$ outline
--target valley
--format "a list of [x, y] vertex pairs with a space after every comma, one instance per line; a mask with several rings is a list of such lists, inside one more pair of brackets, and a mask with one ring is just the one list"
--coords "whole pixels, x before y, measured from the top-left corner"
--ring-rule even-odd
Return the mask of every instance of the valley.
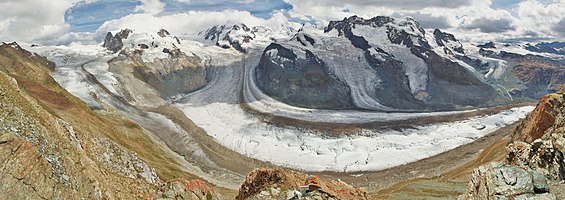
[[[73, 43], [67, 46], [3, 43], [0, 47], [1, 106], [26, 110], [24, 114], [6, 109], [2, 111], [0, 121], [42, 118], [34, 126], [45, 127], [38, 132], [18, 131], [21, 124], [13, 127], [1, 126], [0, 150], [18, 152], [32, 158], [30, 174], [42, 174], [36, 171], [55, 169], [45, 180], [68, 194], [58, 191], [36, 191], [37, 185], [29, 186], [42, 198], [63, 198], [75, 195], [101, 199], [138, 198], [154, 199], [176, 195], [184, 198], [231, 199], [292, 198], [296, 193], [344, 199], [412, 199], [424, 195], [429, 199], [478, 198], [489, 196], [549, 195], [550, 187], [540, 189], [536, 182], [529, 190], [509, 189], [492, 195], [487, 188], [512, 186], [491, 184], [490, 174], [503, 170], [513, 170], [547, 182], [545, 176], [557, 176], [553, 165], [564, 161], [553, 149], [560, 148], [560, 135], [544, 136], [545, 131], [561, 132], [559, 107], [563, 92], [565, 58], [557, 51], [543, 50], [547, 44], [530, 45], [508, 44], [496, 47], [492, 44], [478, 45], [459, 41], [452, 34], [436, 29], [425, 29], [413, 17], [399, 18], [383, 16], [364, 18], [354, 15], [328, 23], [323, 29], [306, 23], [301, 25], [291, 23], [278, 27], [250, 26], [240, 23], [214, 26], [195, 35], [174, 36], [168, 30], [138, 31], [126, 27], [108, 32], [102, 43]], [[14, 188], [5, 186], [4, 190], [20, 195], [27, 193], [19, 185], [28, 185], [28, 174], [19, 179], [17, 168], [10, 168], [11, 177], [1, 175], [0, 179], [20, 184]], [[547, 157], [521, 151], [522, 147], [537, 152], [542, 143], [547, 150], [552, 149], [549, 163], [535, 168], [522, 159], [528, 156], [545, 163]], [[1, 159], [24, 166], [23, 161], [11, 157]], [[77, 175], [91, 162], [87, 178]], [[60, 151], [66, 155], [63, 165], [58, 162]], [[22, 144], [30, 150], [22, 153], [18, 149]], [[128, 183], [135, 183], [136, 190], [127, 187]], [[530, 121], [544, 119], [538, 126]], [[54, 140], [64, 141], [59, 147]]]

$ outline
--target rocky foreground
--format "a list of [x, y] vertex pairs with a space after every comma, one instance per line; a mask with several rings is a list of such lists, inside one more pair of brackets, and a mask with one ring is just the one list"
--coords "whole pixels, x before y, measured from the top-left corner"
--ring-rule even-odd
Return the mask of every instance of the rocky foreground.
[[474, 170], [473, 174], [468, 186], [468, 192], [460, 197], [464, 199], [561, 199], [565, 198], [563, 193], [565, 176], [565, 165], [563, 155], [565, 151], [565, 86], [559, 92], [542, 97], [536, 108], [522, 123], [515, 131], [512, 136], [513, 140], [506, 146], [507, 155], [505, 161], [492, 163]]

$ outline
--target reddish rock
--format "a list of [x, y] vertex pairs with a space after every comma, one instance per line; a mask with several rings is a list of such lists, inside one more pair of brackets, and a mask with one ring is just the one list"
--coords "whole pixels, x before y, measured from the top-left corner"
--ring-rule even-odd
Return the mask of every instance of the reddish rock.
[[308, 189], [313, 190], [320, 189], [321, 188], [320, 184], [320, 180], [318, 176], [309, 176], [306, 180], [306, 185], [310, 188]]
[[[294, 191], [300, 191], [303, 199], [368, 199], [367, 194], [365, 190], [356, 188], [342, 181], [338, 180], [325, 181], [316, 176], [309, 176], [299, 172], [280, 169], [256, 169], [247, 175], [245, 181], [240, 188], [239, 193], [236, 199], [240, 200], [247, 199], [288, 199], [293, 196], [285, 196]], [[274, 194], [272, 191], [279, 191], [279, 193]], [[267, 194], [267, 196], [262, 196], [261, 193]]]
[[528, 143], [530, 143], [537, 139], [541, 138], [544, 134], [547, 129], [554, 125], [555, 121], [555, 117], [559, 114], [560, 110], [563, 105], [563, 93], [556, 93], [547, 95], [541, 98], [540, 101], [536, 107], [515, 131], [513, 135], [513, 141], [522, 141]]

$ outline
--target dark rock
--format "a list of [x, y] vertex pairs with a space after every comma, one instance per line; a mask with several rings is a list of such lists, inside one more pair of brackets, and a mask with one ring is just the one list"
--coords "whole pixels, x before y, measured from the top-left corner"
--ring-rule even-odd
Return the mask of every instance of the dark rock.
[[336, 109], [352, 107], [352, 101], [350, 97], [350, 90], [346, 85], [338, 80], [328, 72], [326, 64], [311, 52], [306, 49], [306, 58], [299, 58], [293, 51], [278, 44], [274, 43], [266, 48], [263, 54], [255, 75], [259, 86], [264, 92], [273, 97], [295, 106], [314, 108], [331, 108]]
[[158, 32], [158, 34], [160, 37], [165, 38], [165, 37], [170, 35], [170, 34], [167, 30], [163, 29], [160, 29]]
[[476, 47], [488, 49], [493, 49], [497, 47], [495, 46], [494, 42], [491, 41], [491, 42], [486, 43], [482, 45], [479, 45]]
[[111, 32], [108, 32], [105, 38], [103, 46], [104, 47], [114, 53], [116, 53], [122, 49], [124, 45], [122, 41], [122, 40], [127, 39], [132, 32], [131, 30], [127, 29], [123, 29], [114, 36], [113, 36]]
[[138, 46], [142, 49], [149, 49], [149, 46], [146, 44], [138, 44]]
[[[354, 29], [358, 25], [362, 25], [378, 27], [382, 27], [389, 23], [394, 23], [395, 19], [390, 17], [382, 16], [378, 16], [367, 20], [357, 16], [352, 16], [339, 21], [330, 21], [329, 25], [324, 29], [324, 32], [329, 32], [333, 30], [337, 30], [339, 36], [344, 36], [350, 40], [354, 46], [361, 49], [366, 50], [370, 47], [367, 41], [362, 37], [354, 35], [351, 30]], [[412, 35], [403, 30], [398, 29], [393, 26], [387, 26], [388, 37], [390, 41], [396, 44], [402, 44], [410, 47], [414, 45], [412, 41], [411, 37], [417, 37]], [[425, 34], [425, 31], [420, 27], [418, 22], [411, 18], [407, 18], [406, 21], [401, 22], [398, 26], [406, 26], [415, 27], [420, 33]], [[423, 37], [418, 37], [418, 43], [422, 46], [428, 48], [430, 47]]]
[[440, 46], [446, 47], [446, 44], [444, 43], [454, 42], [459, 44], [454, 49], [452, 49], [459, 53], [464, 54], [464, 50], [462, 45], [461, 44], [455, 37], [455, 36], [449, 33], [443, 32], [441, 30], [437, 29], [435, 29], [433, 33], [437, 44]]
[[181, 43], [178, 37], [174, 36], [175, 41], [176, 39], [177, 44], [179, 44], [180, 46]]

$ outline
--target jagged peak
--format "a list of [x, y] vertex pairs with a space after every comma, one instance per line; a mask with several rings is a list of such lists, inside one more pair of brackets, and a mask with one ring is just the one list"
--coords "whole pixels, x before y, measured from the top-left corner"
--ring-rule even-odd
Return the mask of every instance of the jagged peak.
[[13, 42], [6, 43], [4, 42], [0, 45], [0, 49], [5, 49], [7, 48], [15, 50], [15, 51], [23, 54], [28, 57], [33, 57], [35, 56], [42, 57], [35, 53], [33, 53], [21, 47], [17, 42], [13, 41]]
[[457, 41], [457, 39], [453, 35], [449, 33], [443, 32], [439, 29], [435, 29], [433, 33], [435, 39], [437, 44], [440, 46], [444, 46], [444, 41]]
[[482, 45], [477, 45], [477, 47], [482, 48], [491, 49], [496, 48], [495, 43], [491, 41], [489, 42], [488, 42]]
[[451, 33], [443, 32], [439, 29], [435, 29], [433, 33], [434, 37], [435, 40], [437, 45], [445, 48], [446, 53], [449, 52], [453, 53], [453, 51], [457, 52], [461, 54], [464, 54], [464, 50], [463, 46], [459, 40], [452, 34]]
[[22, 49], [20, 45], [15, 41], [11, 42], [8, 43], [4, 42], [0, 45], [0, 47], [10, 47], [18, 49]]

